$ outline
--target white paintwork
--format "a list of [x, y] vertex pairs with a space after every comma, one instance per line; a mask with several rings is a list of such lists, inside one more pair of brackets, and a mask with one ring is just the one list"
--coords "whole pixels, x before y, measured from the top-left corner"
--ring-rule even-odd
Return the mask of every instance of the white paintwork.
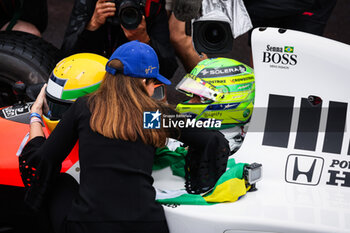
[[59, 85], [50, 79], [49, 78], [47, 88], [47, 92], [49, 93], [54, 97], [55, 97], [59, 99], [62, 97], [63, 87]]
[[[298, 113], [297, 109], [293, 114], [292, 123], [292, 132], [289, 139], [288, 148], [262, 146], [263, 131], [267, 112], [260, 109], [266, 108], [269, 94], [275, 94], [295, 97], [295, 107], [300, 107], [300, 98], [314, 95], [322, 97], [324, 108], [328, 106], [329, 101], [349, 102], [350, 98], [349, 88], [350, 84], [350, 46], [320, 37], [304, 33], [288, 30], [284, 33], [280, 33], [274, 28], [268, 28], [264, 31], [255, 30], [252, 35], [252, 43], [256, 85], [256, 94], [254, 112], [245, 140], [241, 148], [235, 155], [236, 162], [258, 162], [263, 164], [264, 170], [263, 180], [258, 183], [258, 192], [249, 193], [237, 202], [210, 206], [188, 206], [182, 205], [175, 208], [164, 207], [171, 233], [223, 233], [280, 232], [312, 232], [316, 233], [343, 232], [350, 232], [350, 188], [346, 187], [325, 185], [329, 178], [328, 172], [333, 159], [350, 161], [347, 151], [350, 137], [349, 132], [349, 124], [347, 124], [344, 136], [343, 149], [340, 155], [322, 152], [325, 124], [328, 109], [324, 109], [321, 119], [321, 127], [315, 152], [294, 149]], [[299, 154], [319, 157], [324, 159], [323, 170], [316, 168], [315, 172], [323, 171], [319, 183], [315, 185], [302, 185], [285, 182], [286, 170], [289, 174], [291, 169], [285, 169], [290, 154]], [[280, 68], [271, 68], [270, 64], [262, 63], [262, 55], [268, 45], [279, 47], [292, 46], [297, 57], [297, 65]], [[169, 170], [165, 169], [154, 173], [156, 187], [172, 189], [183, 187], [182, 180], [170, 180]], [[310, 166], [308, 160], [303, 160], [300, 169], [305, 169]], [[341, 172], [350, 172], [350, 169], [332, 168]], [[349, 107], [348, 105], [347, 122], [349, 122]], [[301, 175], [299, 182], [306, 182]]]
[[72, 165], [73, 166], [69, 168], [66, 172], [67, 173], [71, 175], [79, 184], [80, 182], [80, 165], [78, 160], [76, 163]]

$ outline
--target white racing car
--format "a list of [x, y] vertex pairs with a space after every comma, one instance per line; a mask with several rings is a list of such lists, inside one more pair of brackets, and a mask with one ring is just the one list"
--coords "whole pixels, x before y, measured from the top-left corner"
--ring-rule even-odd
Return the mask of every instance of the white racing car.
[[[334, 232], [350, 232], [350, 159], [350, 135], [348, 130], [350, 117], [348, 106], [350, 95], [348, 89], [350, 82], [348, 75], [350, 68], [350, 46], [321, 37], [295, 31], [272, 28], [261, 28], [253, 30], [252, 43], [256, 90], [254, 108], [248, 131], [242, 146], [233, 156], [237, 162], [257, 162], [263, 164], [263, 179], [257, 183], [258, 192], [249, 193], [236, 202], [218, 204], [207, 206], [184, 205], [164, 207], [171, 233], [208, 233], [301, 232], [327, 233]], [[154, 172], [155, 188], [174, 190], [183, 188], [183, 181], [171, 175], [170, 168]]]

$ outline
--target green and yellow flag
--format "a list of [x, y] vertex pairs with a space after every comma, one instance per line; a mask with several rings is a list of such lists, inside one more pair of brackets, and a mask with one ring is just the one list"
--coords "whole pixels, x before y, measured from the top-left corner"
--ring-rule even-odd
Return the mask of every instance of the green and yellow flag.
[[294, 51], [294, 47], [289, 46], [285, 46], [284, 48], [284, 52], [289, 53], [293, 53]]
[[[156, 201], [165, 204], [177, 204], [200, 205], [208, 205], [225, 202], [235, 202], [241, 197], [246, 194], [250, 187], [246, 187], [245, 181], [243, 178], [243, 172], [245, 163], [236, 163], [234, 159], [232, 158], [228, 160], [227, 169], [225, 173], [221, 176], [211, 191], [205, 194], [188, 194], [185, 189], [177, 190], [157, 190]], [[185, 164], [180, 161], [180, 157], [184, 158], [184, 154], [181, 149], [181, 155], [177, 156], [172, 152], [166, 156], [168, 157], [175, 156], [176, 164]], [[181, 172], [175, 171], [173, 166], [173, 174], [185, 174]], [[154, 162], [157, 163], [157, 157]], [[159, 168], [159, 166], [155, 166], [154, 168]], [[161, 151], [164, 153], [164, 149]], [[172, 160], [174, 163], [174, 157]], [[164, 160], [162, 162], [164, 165]], [[184, 171], [183, 166], [182, 169]]]

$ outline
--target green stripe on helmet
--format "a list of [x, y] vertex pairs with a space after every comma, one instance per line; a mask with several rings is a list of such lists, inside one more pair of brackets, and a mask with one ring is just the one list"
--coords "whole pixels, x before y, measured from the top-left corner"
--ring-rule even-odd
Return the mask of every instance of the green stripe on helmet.
[[61, 98], [65, 100], [75, 100], [80, 97], [85, 96], [85, 95], [93, 92], [97, 90], [99, 87], [101, 83], [100, 82], [96, 84], [83, 88], [76, 89], [66, 90], [63, 91], [62, 96]]

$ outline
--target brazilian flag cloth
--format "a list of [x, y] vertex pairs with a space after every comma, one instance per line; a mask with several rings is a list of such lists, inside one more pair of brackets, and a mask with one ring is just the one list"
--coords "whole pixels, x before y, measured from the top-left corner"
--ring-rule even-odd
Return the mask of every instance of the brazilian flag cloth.
[[[200, 205], [210, 205], [225, 202], [234, 202], [244, 195], [251, 188], [246, 186], [245, 180], [243, 178], [243, 168], [248, 164], [242, 163], [236, 163], [234, 159], [232, 158], [228, 160], [226, 172], [221, 176], [215, 185], [210, 191], [203, 194], [188, 194], [185, 189], [175, 190], [162, 190], [156, 189], [156, 201], [165, 204], [177, 204]], [[165, 167], [168, 161], [174, 175], [176, 175], [184, 177], [185, 172], [184, 167], [185, 162], [184, 159], [187, 153], [186, 149], [179, 147], [174, 152], [165, 147], [157, 150], [153, 170], [157, 170]]]

